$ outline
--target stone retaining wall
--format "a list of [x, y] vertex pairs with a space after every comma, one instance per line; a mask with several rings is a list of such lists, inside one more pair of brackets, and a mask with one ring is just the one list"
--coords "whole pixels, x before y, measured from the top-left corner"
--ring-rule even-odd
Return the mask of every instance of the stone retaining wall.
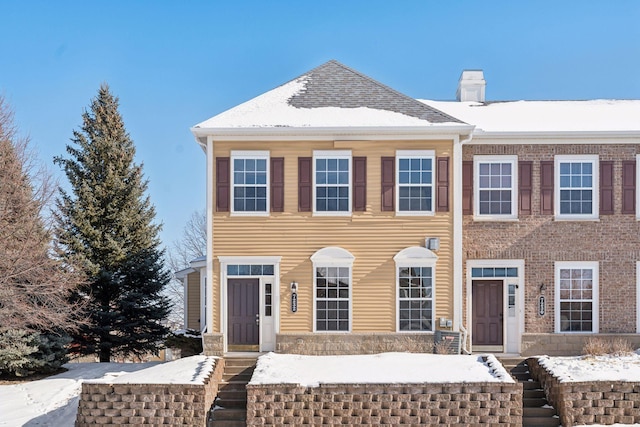
[[221, 380], [224, 369], [224, 359], [218, 359], [213, 372], [203, 385], [185, 384], [115, 384], [83, 383], [75, 426], [80, 427], [100, 425], [102, 427], [125, 427], [159, 425], [206, 426], [207, 415], [218, 393], [218, 384]]
[[461, 384], [356, 384], [322, 385], [315, 387], [305, 387], [292, 384], [264, 385], [247, 385], [247, 426], [315, 425], [386, 426], [428, 425], [433, 426], [468, 425], [522, 426], [522, 383], [466, 383]]
[[224, 353], [224, 341], [222, 333], [204, 333], [203, 336], [203, 354], [207, 356], [223, 357]]
[[595, 337], [608, 341], [615, 339], [623, 339], [629, 342], [633, 348], [640, 348], [640, 335], [636, 334], [604, 334], [548, 333], [524, 333], [522, 337], [521, 356], [534, 356], [542, 354], [552, 356], [570, 356], [583, 354], [583, 348], [586, 341]]
[[530, 358], [528, 362], [532, 377], [540, 382], [544, 388], [547, 399], [556, 409], [560, 417], [561, 423], [564, 427], [570, 427], [576, 425], [601, 424], [605, 425], [618, 424], [633, 424], [640, 423], [640, 381], [632, 382], [608, 382], [604, 381], [582, 382], [562, 382], [550, 372], [540, 365], [537, 358]]
[[276, 334], [276, 352], [281, 353], [311, 355], [340, 355], [363, 354], [373, 354], [389, 352], [433, 353], [434, 345], [434, 334], [390, 333], [353, 333], [342, 335], [336, 340], [336, 334], [299, 333], [297, 334]]

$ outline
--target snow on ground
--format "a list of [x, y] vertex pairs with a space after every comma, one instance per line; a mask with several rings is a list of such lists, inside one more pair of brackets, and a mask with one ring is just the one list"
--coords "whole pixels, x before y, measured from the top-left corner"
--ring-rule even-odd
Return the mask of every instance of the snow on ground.
[[493, 355], [489, 355], [486, 364], [481, 356], [418, 354], [404, 353], [387, 353], [368, 355], [328, 356], [310, 356], [268, 353], [259, 358], [250, 384], [266, 384], [285, 383], [311, 387], [327, 384], [401, 383], [514, 382], [511, 377]]
[[601, 356], [550, 357], [548, 356], [543, 356], [539, 358], [539, 363], [558, 377], [561, 382], [580, 382], [603, 381], [637, 381], [640, 376], [640, 355], [638, 353], [625, 356], [613, 356], [609, 355]]
[[63, 365], [69, 371], [40, 380], [12, 385], [0, 385], [0, 426], [5, 427], [34, 426], [73, 427], [76, 419], [79, 396], [83, 382], [97, 382], [115, 384], [140, 383], [163, 384], [203, 384], [215, 365], [215, 357], [193, 356], [166, 363], [71, 363]]

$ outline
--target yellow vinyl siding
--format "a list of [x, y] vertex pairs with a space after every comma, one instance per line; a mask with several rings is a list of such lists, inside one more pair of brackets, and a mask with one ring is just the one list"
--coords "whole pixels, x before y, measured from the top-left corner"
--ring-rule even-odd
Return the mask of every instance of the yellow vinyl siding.
[[[435, 150], [436, 156], [451, 156], [452, 141], [347, 141], [329, 142], [216, 142], [214, 156], [229, 156], [232, 149], [243, 150], [270, 150], [270, 157], [285, 157], [285, 213], [271, 213], [269, 217], [232, 216], [227, 212], [214, 212], [214, 225], [213, 248], [214, 256], [281, 256], [280, 277], [280, 333], [313, 331], [313, 273], [310, 258], [317, 250], [330, 246], [340, 246], [356, 256], [352, 272], [352, 332], [392, 332], [396, 330], [396, 276], [393, 258], [399, 251], [411, 246], [424, 246], [424, 237], [440, 237], [440, 247], [436, 269], [436, 317], [453, 317], [452, 274], [452, 211], [431, 216], [397, 216], [395, 212], [381, 212], [381, 157], [395, 156], [396, 150]], [[349, 217], [315, 216], [310, 212], [298, 212], [298, 157], [311, 157], [314, 150], [328, 150], [332, 149], [351, 150], [353, 156], [367, 156], [367, 206], [365, 212], [355, 212]], [[297, 314], [290, 311], [290, 284], [293, 280], [299, 283]], [[219, 300], [219, 264], [216, 259], [212, 283], [215, 307]], [[219, 331], [220, 319], [215, 309], [215, 330]], [[453, 200], [451, 168], [449, 200]]]
[[200, 330], [201, 325], [200, 320], [200, 274], [198, 271], [188, 274], [187, 279], [187, 323], [186, 327], [192, 329]]

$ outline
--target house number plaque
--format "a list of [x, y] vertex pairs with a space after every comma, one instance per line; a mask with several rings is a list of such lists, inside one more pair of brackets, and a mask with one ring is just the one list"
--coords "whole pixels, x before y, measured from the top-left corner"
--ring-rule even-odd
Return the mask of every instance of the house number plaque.
[[539, 315], [541, 316], [545, 315], [546, 310], [546, 306], [545, 297], [541, 295], [540, 297], [539, 295]]
[[291, 311], [295, 313], [296, 311], [297, 313], [297, 306], [298, 300], [297, 293], [295, 292], [291, 294]]

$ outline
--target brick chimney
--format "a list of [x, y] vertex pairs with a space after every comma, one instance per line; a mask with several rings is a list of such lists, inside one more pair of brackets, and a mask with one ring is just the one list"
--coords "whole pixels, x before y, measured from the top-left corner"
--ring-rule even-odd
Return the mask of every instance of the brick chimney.
[[456, 93], [456, 100], [462, 102], [472, 101], [479, 102], [485, 102], [485, 93], [486, 83], [482, 70], [464, 70], [461, 75]]

